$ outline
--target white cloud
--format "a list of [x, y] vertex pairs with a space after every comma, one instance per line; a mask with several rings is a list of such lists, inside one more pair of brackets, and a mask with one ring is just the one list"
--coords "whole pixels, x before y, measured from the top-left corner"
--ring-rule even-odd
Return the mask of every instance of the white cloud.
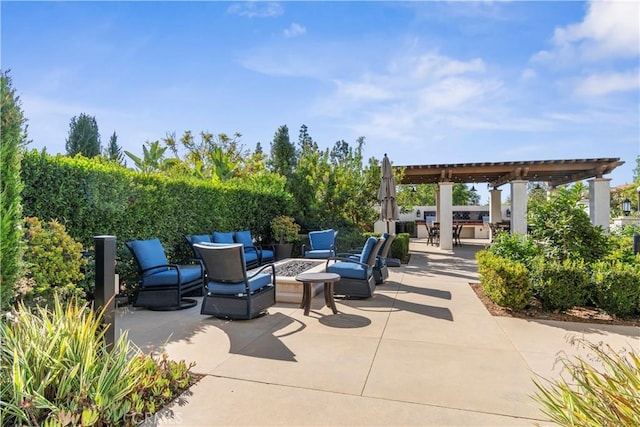
[[535, 79], [538, 75], [536, 71], [530, 68], [526, 68], [521, 74], [521, 79], [524, 80], [530, 80]]
[[605, 58], [632, 58], [640, 55], [640, 2], [634, 1], [591, 1], [583, 22], [562, 27], [556, 28], [552, 40], [554, 47], [551, 51], [542, 51], [535, 55], [533, 59], [544, 62], [558, 61], [562, 63], [568, 63], [575, 59], [593, 61]]
[[265, 18], [278, 16], [283, 14], [283, 8], [279, 3], [273, 2], [251, 1], [239, 2], [231, 4], [227, 9], [228, 13], [251, 18], [257, 17], [260, 18]]
[[296, 23], [292, 23], [288, 28], [283, 31], [284, 35], [289, 38], [296, 37], [302, 35], [306, 33], [306, 27]]
[[576, 88], [576, 94], [583, 96], [601, 96], [616, 92], [634, 91], [640, 89], [640, 68], [629, 72], [593, 74], [581, 81]]

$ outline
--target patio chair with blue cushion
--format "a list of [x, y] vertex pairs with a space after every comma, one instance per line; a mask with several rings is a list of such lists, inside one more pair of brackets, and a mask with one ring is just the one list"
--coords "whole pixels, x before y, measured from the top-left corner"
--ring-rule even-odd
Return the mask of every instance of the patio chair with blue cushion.
[[[260, 266], [260, 255], [257, 248], [253, 244], [252, 239], [250, 242], [246, 241], [247, 245], [243, 242], [244, 257], [247, 269], [251, 269]], [[220, 232], [214, 231], [212, 235], [212, 242], [220, 244], [230, 244], [241, 243], [235, 240], [235, 232]]]
[[389, 275], [387, 263], [387, 258], [388, 258], [392, 243], [397, 235], [391, 234], [385, 238], [384, 242], [381, 246], [377, 256], [375, 262], [373, 269], [374, 279], [377, 284], [381, 284], [388, 279]]
[[242, 244], [194, 244], [200, 254], [207, 272], [207, 280], [205, 294], [201, 308], [201, 314], [230, 319], [251, 319], [265, 314], [268, 308], [275, 304], [275, 268], [273, 264], [264, 265], [248, 277], [244, 258], [245, 252]]
[[139, 284], [134, 301], [134, 306], [145, 307], [152, 310], [177, 310], [189, 308], [196, 305], [198, 301], [183, 297], [190, 292], [201, 296], [204, 284], [204, 268], [202, 262], [194, 259], [194, 264], [186, 265], [169, 264], [164, 249], [159, 239], [150, 239], [148, 240], [136, 240], [124, 243], [132, 254], [137, 264], [139, 276]]
[[305, 258], [325, 259], [336, 256], [336, 239], [338, 232], [332, 229], [328, 229], [326, 230], [309, 232], [309, 237], [310, 245], [302, 244], [302, 252]]
[[200, 255], [194, 246], [194, 244], [199, 243], [212, 243], [212, 235], [206, 234], [202, 234], [200, 235], [189, 235], [185, 236], [185, 238], [189, 244], [194, 254], [194, 259], [200, 259]]
[[275, 249], [265, 249], [261, 246], [255, 245], [253, 237], [249, 230], [244, 230], [242, 231], [236, 231], [234, 234], [234, 242], [243, 244], [245, 252], [245, 256], [248, 253], [257, 252], [258, 255], [259, 265], [262, 265], [267, 263], [274, 262], [275, 258]]
[[348, 256], [332, 257], [327, 260], [326, 265], [326, 272], [335, 273], [340, 275], [341, 279], [334, 284], [334, 294], [344, 296], [350, 298], [368, 298], [373, 295], [375, 287], [375, 280], [373, 276], [373, 270], [378, 252], [385, 240], [383, 238], [369, 237], [366, 242], [358, 259], [353, 259]]

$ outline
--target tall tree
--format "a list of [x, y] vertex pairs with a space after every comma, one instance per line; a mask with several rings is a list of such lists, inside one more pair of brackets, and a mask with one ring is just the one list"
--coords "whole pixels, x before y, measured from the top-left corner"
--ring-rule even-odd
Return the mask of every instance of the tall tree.
[[295, 146], [291, 142], [289, 136], [289, 131], [287, 125], [284, 125], [279, 127], [274, 136], [271, 146], [271, 156], [269, 162], [270, 169], [274, 172], [286, 177], [290, 177], [295, 166], [296, 158], [296, 151]]
[[117, 142], [117, 135], [115, 131], [114, 132], [109, 139], [109, 144], [105, 150], [104, 157], [110, 160], [112, 160], [124, 165], [127, 163], [124, 160], [124, 154], [121, 148]]
[[68, 156], [74, 156], [78, 154], [82, 154], [86, 157], [91, 158], [101, 154], [101, 141], [97, 123], [95, 117], [82, 113], [78, 117], [74, 116], [70, 122], [69, 136], [66, 141], [66, 148]]
[[20, 176], [20, 169], [22, 149], [27, 144], [27, 131], [26, 120], [21, 109], [21, 103], [12, 86], [11, 78], [3, 71], [0, 75], [1, 84], [0, 135], [0, 182], [1, 189], [0, 206], [0, 310], [4, 311], [9, 308], [14, 296], [14, 287], [22, 269], [21, 219], [22, 215], [21, 198], [22, 182]]

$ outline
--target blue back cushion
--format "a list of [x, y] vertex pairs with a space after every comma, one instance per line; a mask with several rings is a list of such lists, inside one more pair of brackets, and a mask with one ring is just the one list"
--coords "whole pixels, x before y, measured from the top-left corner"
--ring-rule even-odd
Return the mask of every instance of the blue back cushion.
[[156, 266], [165, 265], [165, 267], [150, 270], [145, 272], [144, 275], [154, 274], [154, 273], [167, 270], [166, 264], [169, 264], [160, 240], [156, 238], [157, 239], [143, 240], [137, 240], [127, 243], [134, 253], [142, 271]]
[[233, 237], [234, 233], [232, 232], [218, 232], [214, 231], [213, 234], [213, 242], [216, 243], [227, 243], [231, 244], [235, 243]]
[[329, 249], [333, 246], [335, 238], [335, 233], [333, 229], [327, 229], [329, 230], [315, 231], [309, 233], [309, 237], [312, 249], [317, 250]]
[[365, 263], [366, 264], [371, 253], [378, 240], [377, 238], [372, 236], [368, 238], [365, 244], [361, 253], [360, 260], [361, 263]]
[[252, 247], [254, 246], [253, 239], [249, 230], [244, 230], [242, 231], [238, 231], [234, 233], [234, 237], [235, 243], [240, 243], [245, 247]]

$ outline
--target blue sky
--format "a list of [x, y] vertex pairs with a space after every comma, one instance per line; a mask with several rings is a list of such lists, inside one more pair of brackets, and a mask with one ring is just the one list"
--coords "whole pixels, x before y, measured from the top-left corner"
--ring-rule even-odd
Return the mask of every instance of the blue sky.
[[241, 143], [252, 150], [259, 141], [267, 152], [277, 127], [286, 124], [294, 142], [303, 123], [321, 147], [330, 147], [341, 139], [353, 144], [359, 136], [365, 136], [365, 157], [381, 157], [386, 151], [395, 165], [611, 157], [619, 157], [627, 163], [610, 175], [613, 186], [632, 181], [635, 159], [640, 153], [640, 2], [208, 2], [1, 2], [1, 69], [10, 71], [30, 127], [31, 148], [47, 147], [49, 153], [63, 152], [71, 118], [83, 112], [96, 117], [104, 145], [115, 130], [122, 148], [140, 154], [144, 142], [160, 139], [168, 132], [205, 131], [243, 134]]

